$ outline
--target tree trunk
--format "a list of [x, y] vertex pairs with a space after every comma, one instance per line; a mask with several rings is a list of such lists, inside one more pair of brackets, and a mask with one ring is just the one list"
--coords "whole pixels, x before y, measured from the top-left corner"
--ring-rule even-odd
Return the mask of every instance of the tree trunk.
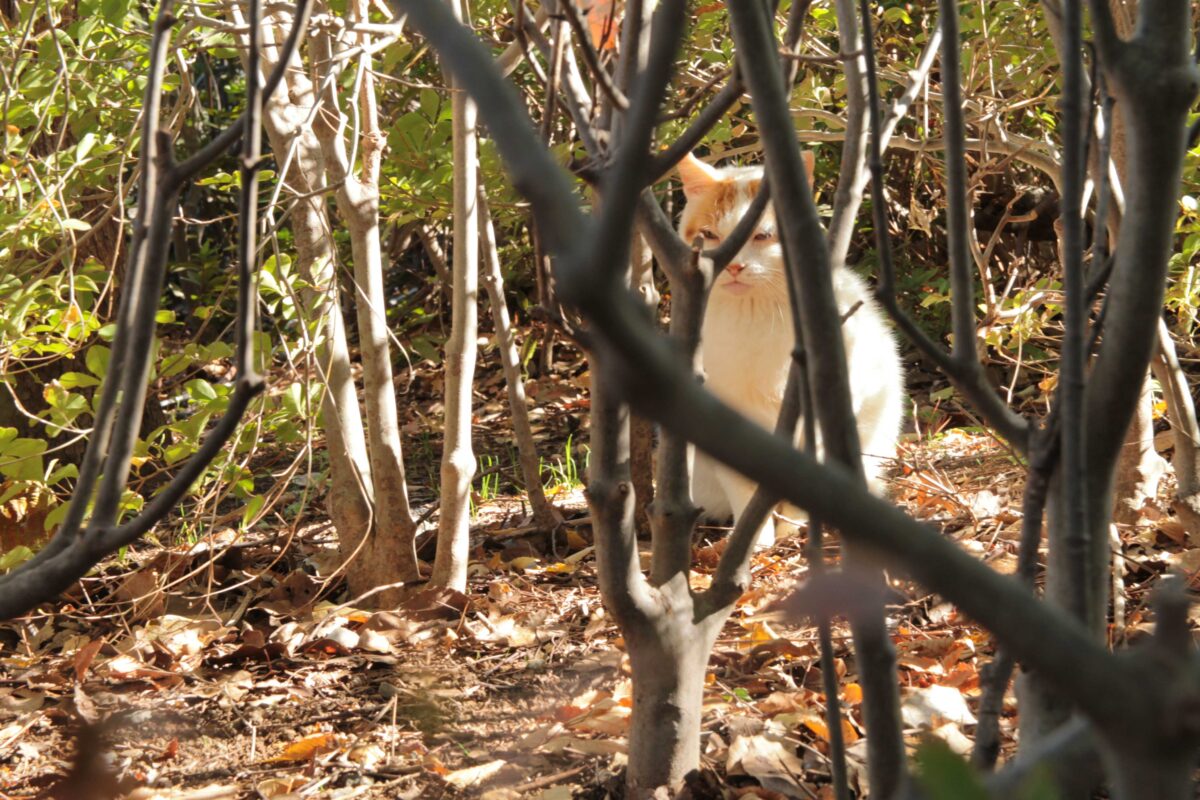
[[1157, 453], [1154, 443], [1153, 412], [1153, 394], [1149, 374], [1141, 387], [1137, 409], [1128, 431], [1117, 463], [1114, 490], [1113, 522], [1134, 525], [1140, 518], [1140, 512], [1146, 500], [1154, 498], [1161, 478], [1166, 470], [1166, 461]]
[[[1153, 397], [1148, 373], [1139, 396], [1138, 407], [1126, 436], [1125, 442], [1117, 463], [1115, 482], [1113, 520], [1118, 523], [1133, 524], [1139, 519], [1139, 512], [1144, 502], [1156, 495], [1158, 484], [1167, 467], [1165, 459], [1159, 456], [1154, 446], [1153, 415]], [[1125, 123], [1122, 114], [1116, 112], [1112, 115], [1111, 160], [1122, 189], [1128, 184]], [[1134, 29], [1138, 0], [1108, 0], [1115, 26], [1120, 36], [1129, 36]], [[1095, 164], [1094, 169], [1108, 169], [1108, 165]], [[1115, 236], [1119, 228], [1118, 223], [1111, 226]]]
[[654, 793], [658, 786], [678, 787], [688, 773], [699, 766], [704, 680], [709, 656], [720, 625], [695, 625], [690, 618], [672, 615], [665, 618], [648, 631], [644, 641], [629, 640], [630, 667], [635, 675], [631, 721], [627, 787], [631, 798], [656, 797]]
[[[363, 76], [358, 95], [350, 100], [361, 104], [360, 141], [361, 173], [355, 176], [342, 132], [348, 121], [339, 106], [336, 81], [329, 81], [320, 100], [323, 106], [314, 123], [330, 181], [339, 184], [336, 194], [338, 212], [350, 234], [354, 271], [355, 297], [366, 411], [368, 451], [374, 503], [374, 526], [368, 539], [360, 548], [361, 571], [356, 569], [350, 592], [357, 594], [401, 581], [414, 582], [421, 579], [415, 549], [416, 527], [408, 497], [390, 354], [380, 226], [378, 181], [384, 137], [379, 127], [370, 54], [364, 49], [359, 56]], [[323, 30], [315, 38], [316, 58], [338, 70], [331, 33]], [[350, 16], [366, 19], [366, 0], [356, 0]], [[386, 591], [378, 600], [385, 605], [398, 598], [398, 592]]]
[[[431, 580], [435, 584], [465, 591], [469, 542], [470, 494], [475, 465], [471, 439], [472, 428], [471, 407], [478, 324], [478, 270], [479, 252], [477, 198], [478, 151], [475, 103], [450, 78], [453, 99], [452, 132], [454, 170], [452, 327], [445, 358], [445, 412], [444, 439], [441, 469], [441, 495], [437, 553]], [[469, 18], [469, 9], [465, 0], [448, 0], [460, 22]]]
[[482, 185], [479, 191], [479, 225], [486, 268], [482, 279], [491, 306], [497, 346], [503, 367], [520, 467], [535, 524], [553, 533], [561, 522], [561, 516], [546, 497], [541, 481], [537, 449], [529, 419], [518, 349], [515, 339], [504, 293], [503, 277], [493, 224]]
[[[307, 120], [319, 101], [297, 55], [284, 79], [284, 87], [265, 102], [263, 119], [268, 140], [289, 191], [299, 196], [288, 217], [295, 250], [295, 269], [304, 279], [300, 295], [318, 368], [325, 385], [320, 406], [330, 478], [325, 507], [338, 535], [348, 581], [354, 590], [365, 591], [371, 578], [363, 574], [366, 558], [354, 558], [371, 525], [371, 478], [366, 445], [335, 278], [330, 220], [324, 199], [317, 191], [326, 183], [325, 167], [320, 145]], [[270, 25], [266, 26], [263, 66], [267, 73], [276, 66], [281, 35], [292, 25], [292, 13], [276, 8], [269, 13]]]

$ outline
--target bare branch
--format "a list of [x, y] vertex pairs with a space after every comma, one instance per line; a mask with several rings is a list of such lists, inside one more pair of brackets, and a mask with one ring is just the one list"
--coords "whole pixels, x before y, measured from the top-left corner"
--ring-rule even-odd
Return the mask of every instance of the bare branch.
[[835, 5], [840, 51], [854, 56], [845, 57], [844, 70], [846, 85], [846, 109], [845, 138], [828, 234], [831, 261], [835, 267], [844, 265], [861, 203], [867, 173], [869, 120], [867, 113], [866, 76], [861, 35], [857, 21], [854, 0], [836, 0]]
[[972, 262], [968, 254], [969, 240], [967, 228], [969, 224], [966, 185], [966, 163], [963, 142], [965, 137], [959, 56], [961, 47], [957, 4], [951, 0], [939, 0], [939, 11], [943, 34], [941, 54], [941, 79], [944, 115], [943, 124], [946, 153], [947, 184], [946, 189], [948, 247], [952, 301], [953, 357], [969, 374], [981, 372], [975, 350], [975, 304]]
[[[872, 206], [877, 249], [880, 267], [876, 296], [905, 336], [939, 367], [972, 402], [990, 425], [1021, 453], [1028, 447], [1028, 422], [1013, 412], [986, 381], [972, 349], [966, 362], [960, 362], [926, 334], [899, 306], [895, 292], [895, 273], [890, 239], [888, 235], [887, 204], [883, 185], [882, 128], [873, 39], [867, 2], [862, 0], [864, 27], [864, 47], [867, 53], [868, 112], [872, 131], [869, 164], [872, 181]], [[973, 349], [974, 323], [971, 319], [971, 343]], [[973, 305], [973, 294], [966, 298]]]
[[[193, 155], [176, 166], [174, 171], [181, 183], [192, 178], [238, 142], [247, 125], [249, 108], [240, 117]], [[263, 93], [264, 102], [271, 97], [282, 81], [289, 66], [290, 54], [296, 52], [301, 38], [307, 29], [312, 7], [312, 0], [297, 0], [295, 11], [295, 22], [280, 50], [281, 54], [287, 54], [289, 58], [281, 58], [263, 86]]]
[[1083, 276], [1083, 199], [1087, 148], [1085, 76], [1082, 60], [1082, 11], [1077, 0], [1068, 0], [1063, 4], [1064, 45], [1062, 54], [1063, 92], [1060, 104], [1063, 132], [1063, 151], [1061, 211], [1064, 288], [1064, 331], [1059, 378], [1062, 494], [1066, 556], [1069, 567], [1070, 610], [1083, 621], [1098, 614], [1100, 599], [1090, 591], [1095, 582], [1090, 573], [1097, 560], [1089, 552], [1094, 548], [1108, 548], [1108, 541], [1091, 541], [1087, 518], [1086, 492], [1087, 466], [1084, 434], [1086, 426], [1084, 402], [1088, 307]]
[[766, 171], [772, 186], [773, 205], [781, 222], [781, 237], [789, 273], [793, 308], [803, 330], [797, 329], [797, 340], [826, 342], [827, 346], [809, 355], [813, 383], [823, 387], [817, 398], [816, 416], [828, 454], [860, 475], [862, 470], [858, 432], [853, 417], [842, 337], [827, 335], [829, 331], [840, 330], [840, 317], [833, 294], [828, 245], [817, 213], [787, 104], [785, 88], [765, 7], [755, 3], [730, 3], [729, 8], [739, 63], [748, 83], [767, 158]]
[[599, 55], [593, 45], [588, 31], [573, 0], [558, 0], [558, 8], [572, 29], [589, 71], [598, 85], [613, 105], [620, 110], [628, 110], [630, 100], [613, 84], [612, 77], [600, 62]]
[[[723, 608], [735, 602], [749, 586], [750, 572], [750, 560], [762, 522], [779, 502], [781, 498], [760, 486], [755, 491], [734, 527], [708, 589], [697, 600], [702, 616], [707, 616], [706, 610]], [[795, 430], [802, 411], [804, 392], [803, 368], [798, 360], [792, 360], [774, 434], [787, 442], [794, 441]], [[805, 419], [806, 428], [812, 424], [813, 415], [809, 414]]]
[[[242, 158], [237, 369], [236, 387], [227, 409], [186, 464], [137, 517], [116, 526], [118, 503], [125, 486], [145, 396], [158, 302], [165, 279], [169, 244], [178, 193], [192, 174], [207, 165], [190, 159], [183, 166], [172, 163], [170, 137], [160, 129], [161, 90], [173, 17], [173, 0], [163, 0], [155, 23], [149, 74], [143, 108], [142, 198], [129, 255], [128, 282], [119, 308], [113, 358], [96, 413], [96, 432], [89, 445], [67, 513], [54, 539], [33, 558], [0, 579], [0, 618], [12, 618], [57, 595], [89, 570], [100, 558], [137, 539], [170, 512], [234, 433], [249, 402], [264, 388], [253, 367], [254, 284], [257, 172], [263, 168], [258, 136], [246, 137]], [[245, 125], [258, 131], [267, 87], [259, 91], [258, 70], [249, 73]], [[293, 30], [282, 52], [285, 64], [299, 40], [300, 30]], [[257, 47], [259, 1], [251, 2], [252, 40]], [[301, 30], [307, 22], [307, 2], [301, 0], [296, 28]], [[82, 524], [95, 490], [95, 507], [86, 528]], [[225, 149], [210, 148], [210, 161]], [[185, 165], [194, 163], [194, 172], [185, 172]]]
[[686, 155], [693, 150], [742, 95], [744, 87], [739, 73], [736, 68], [725, 86], [702, 110], [684, 132], [661, 153], [654, 158], [650, 171], [655, 182], [665, 176]]

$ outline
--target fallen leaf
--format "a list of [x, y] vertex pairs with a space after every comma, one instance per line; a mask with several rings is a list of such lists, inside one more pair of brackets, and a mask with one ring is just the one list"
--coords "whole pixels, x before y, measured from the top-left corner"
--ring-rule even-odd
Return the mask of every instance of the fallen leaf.
[[748, 775], [756, 779], [766, 789], [777, 792], [791, 798], [804, 798], [808, 797], [798, 778], [804, 773], [804, 762], [788, 747], [781, 742], [762, 735], [736, 737], [730, 745], [726, 761], [726, 770], [729, 775]]
[[386, 760], [386, 752], [377, 744], [360, 744], [351, 748], [346, 756], [347, 760], [360, 765], [366, 770], [373, 770]]
[[948, 722], [964, 725], [975, 724], [976, 720], [970, 711], [963, 695], [959, 690], [945, 686], [934, 685], [929, 687], [914, 689], [905, 696], [902, 705], [902, 718], [909, 727], [935, 729]]
[[509, 763], [504, 760], [498, 759], [486, 763], [450, 772], [444, 775], [443, 779], [451, 786], [461, 791], [478, 785], [496, 776]]
[[88, 671], [96, 655], [106, 640], [102, 637], [91, 641], [77, 651], [73, 663], [76, 682], [82, 682]]
[[299, 740], [288, 745], [282, 753], [268, 760], [272, 762], [289, 762], [308, 761], [319, 755], [332, 751], [338, 746], [336, 733], [321, 733]]

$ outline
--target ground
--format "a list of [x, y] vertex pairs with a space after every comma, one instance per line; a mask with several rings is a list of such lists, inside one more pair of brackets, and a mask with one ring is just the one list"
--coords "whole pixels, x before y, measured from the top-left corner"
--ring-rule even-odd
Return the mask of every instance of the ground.
[[[331, 529], [319, 520], [290, 531], [218, 532], [197, 543], [143, 547], [96, 570], [66, 602], [0, 628], [0, 797], [109, 798], [598, 798], [618, 796], [631, 691], [621, 639], [600, 603], [583, 494], [562, 484], [554, 498], [569, 520], [557, 554], [519, 525], [525, 509], [517, 497], [490, 497], [478, 503], [475, 559], [468, 594], [426, 592], [387, 612], [320, 594], [338, 559]], [[753, 587], [730, 619], [711, 659], [705, 703], [704, 770], [693, 787], [694, 797], [828, 797], [828, 747], [814, 627], [768, 612], [808, 575], [797, 537], [755, 556]], [[1004, 573], [1015, 567], [1022, 470], [1007, 450], [985, 435], [954, 430], [905, 445], [891, 480], [895, 499]], [[959, 751], [970, 748], [979, 669], [991, 652], [990, 638], [938, 598], [898, 579], [891, 614], [911, 743], [935, 734]], [[1172, 561], [1194, 571], [1199, 560], [1171, 519], [1148, 505], [1142, 524], [1122, 531], [1129, 576], [1127, 619], [1113, 637], [1137, 635], [1145, 626], [1140, 612], [1149, 580]], [[833, 634], [854, 781], [862, 781], [861, 695], [845, 628], [838, 622]], [[720, 540], [697, 546], [695, 582], [703, 585]], [[1011, 714], [1004, 721], [1011, 752]]]

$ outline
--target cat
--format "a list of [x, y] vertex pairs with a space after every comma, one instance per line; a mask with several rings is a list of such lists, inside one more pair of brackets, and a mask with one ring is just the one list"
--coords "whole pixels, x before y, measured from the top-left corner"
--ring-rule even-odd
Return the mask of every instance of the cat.
[[[766, 429], [773, 430], [780, 408], [795, 342], [784, 261], [773, 209], [769, 203], [754, 233], [733, 260], [714, 281], [707, 302], [699, 350], [707, 387], [719, 398]], [[882, 493], [881, 473], [887, 459], [893, 458], [904, 411], [904, 378], [895, 338], [866, 282], [845, 267], [836, 267], [832, 274], [835, 299], [844, 319], [842, 327], [851, 394], [863, 456], [864, 473], [873, 492]], [[763, 177], [762, 167], [712, 167], [689, 153], [678, 166], [687, 200], [678, 225], [682, 237], [690, 244], [700, 240], [704, 249], [713, 249], [732, 231], [757, 193]], [[738, 519], [757, 487], [753, 482], [697, 452], [693, 480], [693, 501], [710, 520]], [[774, 519], [770, 514], [758, 532], [758, 547], [775, 543]], [[813, 153], [803, 152], [806, 174], [812, 176]]]

